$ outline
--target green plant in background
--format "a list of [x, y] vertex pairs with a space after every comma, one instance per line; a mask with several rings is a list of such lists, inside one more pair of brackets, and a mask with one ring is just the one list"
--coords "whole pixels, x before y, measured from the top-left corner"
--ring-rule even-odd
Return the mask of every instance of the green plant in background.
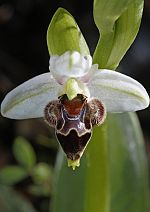
[[1, 211], [6, 212], [13, 212], [17, 211], [22, 212], [36, 212], [36, 211], [32, 206], [26, 199], [22, 197], [15, 191], [10, 187], [4, 185], [0, 185], [0, 207]]
[[[33, 148], [29, 142], [25, 139], [21, 137], [19, 137], [15, 139], [13, 146], [13, 150], [14, 156], [16, 160], [18, 163], [18, 165], [8, 165], [1, 169], [0, 172], [0, 188], [6, 188], [7, 191], [7, 186], [12, 186], [20, 182], [28, 177], [31, 177], [33, 184], [29, 185], [28, 190], [32, 195], [43, 196], [48, 197], [51, 195], [52, 189], [52, 175], [53, 171], [51, 166], [50, 166], [46, 163], [41, 162], [37, 163], [36, 155]], [[0, 195], [2, 195], [1, 190], [0, 191]]]
[[[122, 114], [108, 114], [107, 118], [103, 125], [95, 129], [87, 150], [83, 157], [81, 167], [75, 172], [67, 168], [61, 150], [58, 155], [55, 172], [55, 192], [53, 197], [52, 212], [72, 211], [89, 212], [97, 211], [108, 212], [122, 212], [126, 211], [133, 212], [149, 212], [149, 195], [147, 166], [141, 131], [136, 115], [131, 113], [126, 113]], [[143, 87], [135, 81], [121, 74], [111, 71], [108, 74], [108, 70], [100, 72], [96, 66], [93, 72], [88, 72], [91, 67], [87, 68], [90, 63], [90, 57], [83, 58], [82, 55], [89, 55], [89, 51], [82, 34], [73, 17], [65, 10], [60, 8], [56, 12], [52, 20], [48, 29], [47, 39], [49, 52], [52, 57], [50, 64], [52, 68], [52, 73], [57, 81], [64, 85], [61, 94], [67, 94], [69, 100], [72, 100], [79, 93], [84, 94], [87, 90], [76, 78], [80, 78], [84, 77], [86, 71], [86, 77], [92, 77], [96, 73], [97, 78], [104, 77], [104, 84], [100, 84], [101, 78], [96, 86], [100, 86], [101, 90], [94, 90], [99, 97], [101, 91], [104, 92], [102, 96], [107, 110], [118, 112], [125, 111], [135, 111], [138, 105], [140, 110], [148, 105], [149, 99]], [[100, 37], [93, 58], [94, 64], [98, 64], [100, 68], [114, 70], [132, 43], [138, 31], [142, 15], [143, 5], [143, 0], [137, 0], [119, 1], [117, 0], [94, 0], [94, 20], [100, 32]], [[51, 75], [48, 72], [35, 78], [18, 87], [18, 90], [14, 90], [5, 100], [2, 106], [2, 114], [14, 119], [42, 117], [44, 109], [47, 103], [45, 100], [47, 96], [51, 97], [58, 96], [56, 93], [60, 87], [59, 84], [55, 85], [53, 78], [49, 80], [46, 78]], [[106, 100], [110, 96], [117, 97], [117, 102], [114, 107], [122, 101], [121, 110], [112, 110], [112, 101], [110, 104], [110, 110]], [[48, 111], [48, 120], [51, 126], [55, 125], [58, 111]], [[67, 64], [72, 68], [64, 70], [68, 77], [74, 75], [73, 80], [68, 79], [63, 83], [63, 74], [57, 70], [57, 67], [67, 67]], [[73, 158], [69, 163], [72, 167], [79, 165], [79, 161], [77, 161]], [[76, 63], [75, 51], [80, 52], [79, 56], [82, 63]], [[127, 104], [125, 108], [124, 99], [130, 96], [131, 103]], [[34, 111], [35, 102], [38, 102], [38, 108]], [[52, 55], [61, 55], [66, 52], [68, 53], [60, 57]], [[30, 171], [30, 162], [26, 168]], [[77, 77], [77, 70], [77, 66], [80, 70]], [[129, 104], [131, 109], [127, 109]], [[24, 165], [23, 160], [20, 164]], [[82, 76], [81, 70], [84, 72]], [[113, 90], [112, 94], [109, 90]], [[119, 95], [123, 92], [123, 96]], [[79, 153], [83, 153], [84, 149]], [[119, 102], [119, 97], [122, 98]]]

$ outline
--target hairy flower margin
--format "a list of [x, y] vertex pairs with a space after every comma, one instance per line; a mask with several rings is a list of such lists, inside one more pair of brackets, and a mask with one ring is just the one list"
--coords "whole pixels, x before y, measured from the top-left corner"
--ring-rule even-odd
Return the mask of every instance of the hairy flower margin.
[[[136, 111], [144, 109], [149, 106], [149, 97], [144, 87], [138, 82], [130, 77], [112, 70], [102, 69], [98, 69], [98, 64], [92, 64], [92, 57], [89, 55], [82, 55], [78, 52], [74, 51], [66, 51], [62, 56], [55, 55], [51, 56], [50, 61], [49, 72], [39, 75], [25, 82], [8, 93], [4, 99], [1, 105], [1, 114], [5, 117], [15, 119], [24, 119], [44, 117], [45, 116], [44, 112], [46, 107], [51, 101], [58, 100], [58, 97], [62, 96], [66, 94], [69, 101], [73, 100], [80, 94], [87, 98], [87, 104], [93, 98], [99, 99], [102, 104], [107, 112], [117, 113], [126, 112]], [[72, 160], [69, 164], [71, 166], [79, 166], [79, 161]]]

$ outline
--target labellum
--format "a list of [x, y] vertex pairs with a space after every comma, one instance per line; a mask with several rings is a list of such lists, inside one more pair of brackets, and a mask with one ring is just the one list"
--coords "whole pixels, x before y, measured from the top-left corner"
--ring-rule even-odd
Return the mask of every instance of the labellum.
[[60, 144], [68, 159], [68, 166], [72, 166], [73, 170], [75, 167], [80, 165], [80, 159], [91, 137], [92, 133], [92, 128], [93, 126], [102, 124], [106, 116], [106, 111], [104, 106], [97, 98], [93, 98], [88, 101], [87, 97], [81, 94], [79, 94], [70, 101], [65, 93], [64, 95], [60, 96], [58, 100], [49, 102], [49, 103], [45, 108], [45, 120], [50, 126], [55, 128], [56, 137]]

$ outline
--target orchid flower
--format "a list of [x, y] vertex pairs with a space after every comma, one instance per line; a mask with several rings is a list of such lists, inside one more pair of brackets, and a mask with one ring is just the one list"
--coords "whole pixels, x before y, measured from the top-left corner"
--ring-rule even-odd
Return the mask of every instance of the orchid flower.
[[25, 82], [7, 94], [1, 105], [1, 112], [4, 117], [15, 119], [24, 119], [44, 117], [45, 121], [52, 127], [55, 128], [56, 137], [65, 153], [68, 159], [68, 166], [72, 166], [73, 169], [80, 164], [80, 159], [91, 137], [93, 126], [102, 124], [106, 117], [107, 112], [113, 112], [117, 113], [141, 110], [149, 106], [149, 97], [144, 87], [138, 82], [130, 77], [112, 70], [103, 69], [99, 69], [97, 64], [92, 64], [92, 57], [89, 55], [82, 55], [78, 52], [74, 51], [68, 51], [61, 56], [55, 55], [51, 56], [50, 61], [50, 67], [49, 65], [50, 72], [39, 75]]

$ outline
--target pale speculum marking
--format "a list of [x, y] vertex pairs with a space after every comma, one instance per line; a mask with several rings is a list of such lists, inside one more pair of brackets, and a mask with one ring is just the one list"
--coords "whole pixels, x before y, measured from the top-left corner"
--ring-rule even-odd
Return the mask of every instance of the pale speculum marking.
[[55, 128], [56, 136], [61, 146], [69, 159], [76, 160], [80, 158], [85, 148], [91, 137], [92, 131], [93, 126], [102, 124], [106, 116], [106, 111], [104, 106], [98, 99], [94, 98], [88, 101], [86, 96], [79, 94], [73, 99], [70, 101], [65, 93], [64, 95], [60, 96], [58, 100], [53, 101], [49, 102], [44, 111], [46, 121], [50, 126]]

